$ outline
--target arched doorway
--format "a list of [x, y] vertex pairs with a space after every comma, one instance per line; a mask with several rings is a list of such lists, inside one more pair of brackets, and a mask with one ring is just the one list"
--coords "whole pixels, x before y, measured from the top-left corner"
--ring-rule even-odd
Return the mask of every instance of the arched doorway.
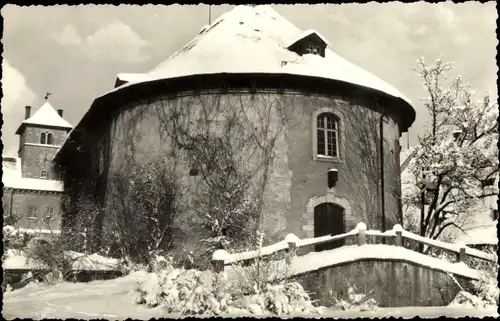
[[[317, 237], [327, 235], [336, 235], [345, 233], [344, 208], [334, 203], [322, 203], [314, 207], [314, 237]], [[333, 249], [344, 245], [344, 239], [317, 245], [315, 247], [316, 252]]]

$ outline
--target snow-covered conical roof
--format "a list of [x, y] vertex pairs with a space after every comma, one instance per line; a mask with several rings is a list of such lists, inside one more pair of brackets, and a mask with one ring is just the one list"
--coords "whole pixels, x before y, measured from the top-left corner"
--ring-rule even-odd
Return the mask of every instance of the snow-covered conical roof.
[[16, 134], [21, 134], [24, 126], [29, 124], [33, 125], [37, 125], [54, 127], [58, 127], [72, 130], [73, 126], [59, 115], [56, 110], [52, 107], [48, 101], [46, 101], [32, 116], [22, 122], [20, 126], [16, 132]]
[[[399, 91], [376, 76], [348, 61], [331, 50], [331, 44], [317, 32], [313, 30], [302, 31], [280, 15], [268, 5], [248, 6], [241, 5], [224, 14], [217, 19], [207, 28], [186, 45], [149, 72], [141, 75], [137, 74], [129, 78], [131, 83], [137, 83], [200, 74], [235, 73], [263, 73], [304, 75], [336, 80], [363, 86], [384, 92], [392, 96], [401, 98], [409, 102]], [[314, 32], [328, 44], [324, 57], [309, 55], [300, 56], [286, 48], [291, 44]]]
[[[149, 84], [156, 85], [165, 80], [201, 75], [228, 75], [257, 74], [310, 76], [315, 78], [345, 82], [382, 92], [403, 101], [401, 112], [405, 118], [404, 131], [408, 128], [414, 120], [415, 112], [410, 103], [399, 91], [376, 76], [348, 61], [332, 51], [332, 45], [315, 30], [302, 31], [280, 15], [268, 5], [248, 6], [240, 5], [216, 19], [211, 25], [204, 29], [192, 40], [153, 69], [145, 73], [120, 73], [116, 80], [115, 88], [97, 97], [78, 125], [75, 130], [82, 126], [101, 110], [108, 108], [114, 100], [124, 102], [137, 93], [146, 94], [146, 90], [137, 90], [146, 88]], [[301, 37], [306, 37], [314, 33], [327, 44], [324, 57], [308, 54], [301, 56], [287, 48]], [[67, 145], [68, 139], [59, 152], [63, 151]]]

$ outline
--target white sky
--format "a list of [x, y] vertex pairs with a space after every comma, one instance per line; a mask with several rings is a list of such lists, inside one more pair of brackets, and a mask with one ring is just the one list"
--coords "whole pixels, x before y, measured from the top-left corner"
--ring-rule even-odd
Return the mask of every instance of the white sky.
[[[23, 119], [25, 105], [32, 105], [34, 111], [41, 106], [45, 92], [52, 92], [51, 105], [65, 110], [65, 119], [75, 126], [96, 97], [112, 89], [117, 72], [145, 72], [152, 68], [193, 38], [208, 21], [208, 7], [204, 5], [189, 6], [121, 5], [36, 6], [24, 7], [8, 5], [1, 10], [4, 21], [4, 43], [2, 88], [4, 93], [1, 104], [4, 121], [2, 132], [4, 155], [16, 155], [19, 138], [13, 133]], [[375, 3], [364, 4], [290, 5], [273, 6], [277, 12], [301, 29], [315, 29], [328, 39], [337, 53], [388, 82], [412, 100], [417, 111], [417, 120], [410, 130], [410, 144], [415, 143], [417, 134], [422, 134], [427, 117], [419, 99], [424, 93], [420, 81], [409, 68], [415, 66], [416, 59], [422, 56], [430, 63], [444, 53], [444, 60], [456, 62], [455, 75], [460, 74], [482, 93], [488, 90], [496, 95], [496, 9], [493, 1], [484, 4], [470, 1], [460, 4], [449, 2], [434, 4], [422, 2], [406, 4], [396, 2], [383, 4]], [[212, 21], [234, 6], [212, 6]]]

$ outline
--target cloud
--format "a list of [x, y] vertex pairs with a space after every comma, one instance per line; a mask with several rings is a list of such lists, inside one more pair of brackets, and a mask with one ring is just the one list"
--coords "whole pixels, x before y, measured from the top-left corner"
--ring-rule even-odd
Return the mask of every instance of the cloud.
[[87, 36], [82, 36], [78, 31], [74, 25], [70, 24], [65, 26], [62, 31], [53, 35], [57, 43], [65, 47], [77, 49], [79, 53], [89, 58], [94, 61], [117, 61], [133, 63], [138, 63], [146, 61], [150, 59], [150, 55], [143, 51], [151, 44], [142, 38], [127, 25], [121, 22], [115, 22], [107, 26], [98, 30], [94, 33]]
[[7, 59], [2, 59], [2, 68], [3, 74], [1, 82], [2, 86], [3, 96], [1, 100], [1, 109], [3, 116], [4, 123], [2, 126], [2, 141], [4, 145], [3, 155], [15, 156], [17, 149], [17, 139], [15, 135], [15, 131], [19, 125], [23, 120], [24, 112], [24, 106], [32, 104], [36, 97], [32, 90], [27, 86], [25, 78], [20, 72], [11, 65]]

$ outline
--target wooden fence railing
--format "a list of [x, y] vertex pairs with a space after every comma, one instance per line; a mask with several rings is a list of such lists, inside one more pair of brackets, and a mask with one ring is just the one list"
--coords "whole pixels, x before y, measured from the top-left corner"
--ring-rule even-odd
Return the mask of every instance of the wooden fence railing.
[[466, 257], [468, 256], [492, 262], [496, 262], [496, 256], [479, 250], [468, 247], [464, 244], [456, 244], [448, 243], [423, 237], [402, 229], [401, 225], [397, 224], [390, 230], [383, 232], [375, 230], [367, 230], [365, 223], [358, 223], [355, 229], [345, 233], [337, 235], [329, 235], [313, 238], [301, 239], [293, 234], [288, 234], [283, 241], [255, 250], [251, 251], [236, 253], [229, 253], [224, 250], [218, 250], [213, 253], [212, 260], [213, 269], [217, 272], [223, 271], [226, 265], [235, 264], [250, 263], [259, 258], [268, 259], [281, 253], [288, 253], [295, 255], [297, 249], [302, 247], [322, 244], [352, 237], [356, 239], [355, 243], [359, 246], [367, 245], [367, 239], [376, 244], [376, 238], [384, 238], [392, 243], [393, 246], [404, 246], [404, 239], [409, 240], [456, 254], [457, 262], [466, 262]]

